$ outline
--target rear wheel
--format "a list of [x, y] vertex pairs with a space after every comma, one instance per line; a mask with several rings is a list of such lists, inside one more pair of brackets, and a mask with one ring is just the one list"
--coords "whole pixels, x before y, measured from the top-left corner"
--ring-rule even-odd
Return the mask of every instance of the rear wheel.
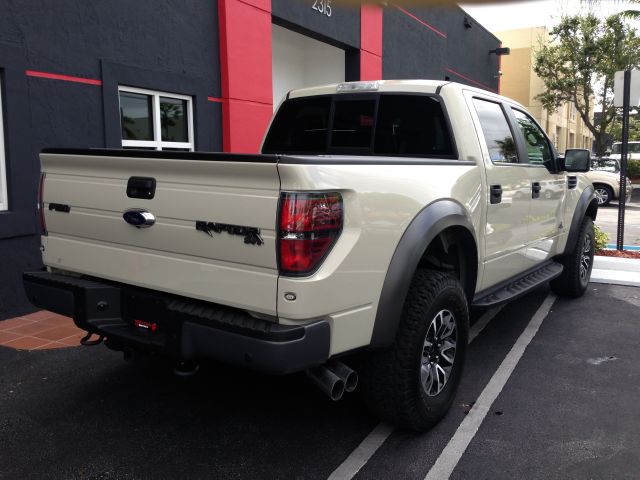
[[558, 294], [576, 298], [582, 296], [586, 290], [590, 277], [593, 265], [593, 261], [595, 250], [595, 238], [593, 220], [589, 217], [585, 217], [581, 226], [577, 242], [572, 253], [564, 256], [560, 260], [564, 267], [562, 274], [550, 283], [552, 291]]
[[609, 204], [613, 198], [613, 192], [612, 188], [607, 185], [597, 184], [595, 187], [595, 195], [599, 206], [605, 206]]
[[468, 339], [468, 308], [465, 294], [458, 281], [449, 275], [436, 271], [419, 269], [414, 276], [403, 310], [403, 314], [394, 343], [389, 349], [371, 354], [363, 370], [362, 383], [365, 401], [374, 415], [395, 425], [421, 431], [429, 429], [445, 415], [453, 400], [462, 373]]

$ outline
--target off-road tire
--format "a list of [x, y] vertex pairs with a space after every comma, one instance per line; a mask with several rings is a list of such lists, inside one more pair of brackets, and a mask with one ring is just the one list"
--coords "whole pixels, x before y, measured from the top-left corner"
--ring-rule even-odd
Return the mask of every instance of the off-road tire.
[[[444, 416], [452, 404], [462, 373], [468, 340], [469, 318], [467, 299], [459, 282], [450, 275], [438, 271], [418, 269], [413, 279], [403, 308], [403, 312], [394, 343], [390, 348], [369, 354], [361, 371], [361, 385], [365, 403], [374, 415], [394, 425], [419, 431], [428, 430]], [[437, 315], [444, 310], [451, 313], [455, 323], [456, 341], [455, 354], [449, 376], [440, 391], [433, 396], [427, 395], [421, 376], [427, 331]]]
[[[593, 266], [593, 262], [595, 250], [595, 235], [593, 221], [590, 217], [585, 216], [581, 226], [576, 244], [573, 250], [570, 254], [565, 255], [559, 259], [564, 267], [562, 274], [558, 277], [550, 282], [551, 290], [555, 293], [559, 295], [575, 298], [581, 297], [586, 291]], [[580, 268], [584, 266], [584, 271]]]

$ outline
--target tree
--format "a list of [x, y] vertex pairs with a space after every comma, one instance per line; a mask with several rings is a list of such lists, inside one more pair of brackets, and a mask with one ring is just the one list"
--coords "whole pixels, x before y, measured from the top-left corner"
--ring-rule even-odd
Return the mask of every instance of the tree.
[[[629, 141], [636, 141], [640, 140], [640, 114], [632, 112], [629, 117]], [[607, 129], [607, 134], [615, 141], [620, 141], [622, 136], [622, 129], [621, 114], [619, 114], [609, 125]]]
[[[595, 150], [598, 157], [604, 154], [606, 134], [610, 124], [615, 120], [616, 110], [613, 106], [613, 89], [615, 72], [636, 67], [640, 64], [640, 38], [635, 30], [628, 25], [622, 15], [613, 15], [603, 20], [590, 13], [585, 16], [567, 16], [549, 33], [554, 41], [541, 45], [535, 56], [534, 72], [544, 81], [546, 91], [537, 97], [548, 111], [553, 111], [566, 102], [572, 103], [586, 126], [595, 138]], [[594, 101], [602, 107], [602, 116], [597, 126], [594, 122]]]

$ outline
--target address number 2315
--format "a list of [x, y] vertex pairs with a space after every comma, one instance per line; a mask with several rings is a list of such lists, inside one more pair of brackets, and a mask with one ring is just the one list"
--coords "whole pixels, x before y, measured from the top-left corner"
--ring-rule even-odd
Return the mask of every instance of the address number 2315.
[[312, 6], [312, 8], [321, 14], [325, 14], [326, 16], [331, 17], [332, 13], [332, 8], [331, 6], [332, 0], [314, 0], [314, 2]]

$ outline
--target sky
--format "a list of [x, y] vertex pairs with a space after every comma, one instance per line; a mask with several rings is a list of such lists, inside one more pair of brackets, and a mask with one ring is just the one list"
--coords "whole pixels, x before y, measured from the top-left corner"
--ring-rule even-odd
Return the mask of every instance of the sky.
[[550, 28], [557, 24], [562, 15], [572, 15], [592, 11], [598, 15], [606, 16], [627, 9], [640, 9], [640, 3], [630, 6], [628, 2], [619, 0], [531, 0], [527, 1], [506, 2], [481, 4], [459, 4], [477, 21], [491, 32], [539, 26], [546, 26]]

